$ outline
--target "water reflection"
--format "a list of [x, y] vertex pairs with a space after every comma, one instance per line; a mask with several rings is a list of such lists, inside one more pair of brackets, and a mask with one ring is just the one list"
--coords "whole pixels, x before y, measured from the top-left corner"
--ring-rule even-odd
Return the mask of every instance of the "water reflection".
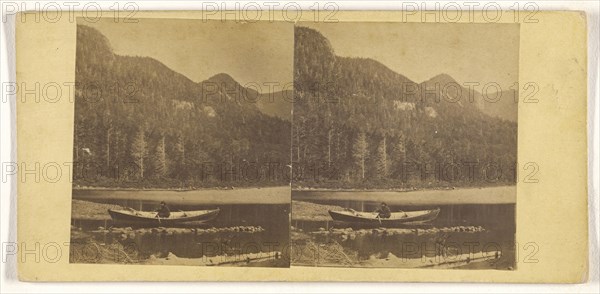
[[[293, 264], [302, 265], [331, 266], [422, 267], [443, 265], [458, 268], [479, 268], [514, 269], [515, 265], [514, 245], [515, 241], [515, 204], [472, 204], [450, 205], [408, 205], [392, 201], [387, 203], [392, 211], [424, 210], [441, 208], [438, 218], [426, 224], [397, 226], [393, 228], [378, 228], [372, 225], [361, 225], [330, 220], [292, 219], [293, 230], [292, 235], [293, 242], [308, 248], [312, 247], [322, 251], [318, 253], [320, 260], [312, 261], [305, 250], [300, 257], [293, 260]], [[323, 198], [323, 199], [293, 197], [312, 203], [353, 209], [359, 211], [373, 211], [379, 207], [380, 202], [374, 201]], [[337, 254], [342, 251], [343, 263], [333, 260], [323, 260], [324, 256]], [[478, 258], [486, 262], [474, 262]], [[458, 261], [449, 261], [450, 256]]]
[[[168, 257], [169, 253], [181, 258], [195, 258], [219, 256], [230, 256], [255, 253], [283, 252], [288, 249], [289, 241], [289, 226], [290, 204], [199, 204], [194, 200], [191, 205], [183, 202], [168, 203], [172, 211], [202, 210], [219, 208], [221, 213], [213, 220], [203, 225], [183, 225], [179, 228], [167, 228], [163, 229], [136, 227], [119, 229], [128, 229], [124, 231], [106, 230], [114, 225], [111, 220], [100, 220], [72, 219], [73, 226], [93, 235], [97, 242], [105, 244], [111, 244], [118, 242], [127, 248], [133, 249], [145, 258]], [[101, 197], [84, 200], [99, 203], [110, 204], [133, 208], [138, 210], [149, 211], [156, 209], [161, 202], [157, 200], [115, 199]], [[289, 260], [278, 259], [275, 263], [259, 263], [265, 266], [288, 266]]]

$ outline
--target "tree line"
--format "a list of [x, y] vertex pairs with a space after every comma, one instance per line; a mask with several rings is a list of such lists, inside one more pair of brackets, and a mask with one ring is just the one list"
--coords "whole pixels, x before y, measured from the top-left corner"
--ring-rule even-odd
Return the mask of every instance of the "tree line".
[[[319, 166], [327, 172], [314, 173], [298, 170], [294, 185], [320, 187], [426, 187], [514, 184], [517, 144], [517, 123], [486, 115], [474, 105], [447, 102], [451, 99], [420, 99], [418, 95], [411, 100], [404, 96], [403, 88], [410, 80], [372, 59], [339, 57], [335, 55], [327, 39], [313, 29], [297, 27], [295, 39], [295, 97], [292, 139], [292, 159], [299, 169]], [[327, 87], [316, 87], [325, 84], [334, 85]], [[453, 177], [448, 176], [448, 170], [452, 170]], [[416, 84], [415, 87], [429, 86]], [[446, 176], [437, 176], [437, 172]]]
[[[241, 86], [231, 78], [224, 79], [225, 74], [215, 76], [214, 80], [196, 83], [170, 69], [158, 61], [149, 57], [122, 56], [114, 54], [107, 39], [95, 29], [79, 25], [77, 31], [76, 75], [75, 96], [75, 121], [73, 153], [77, 169], [74, 178], [76, 186], [180, 188], [266, 185], [284, 185], [289, 183], [289, 169], [290, 129], [290, 121], [262, 113], [255, 103], [242, 103], [235, 99], [228, 99], [232, 88], [242, 92]], [[247, 168], [259, 169], [251, 180], [244, 178], [238, 170]], [[205, 84], [210, 82], [211, 91], [220, 97], [207, 99], [202, 91], [208, 88]], [[269, 163], [278, 163], [282, 171], [272, 172]]]

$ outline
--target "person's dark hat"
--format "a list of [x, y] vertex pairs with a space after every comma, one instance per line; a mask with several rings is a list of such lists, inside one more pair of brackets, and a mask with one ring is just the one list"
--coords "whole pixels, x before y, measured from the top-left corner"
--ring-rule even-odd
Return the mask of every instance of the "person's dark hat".
[[382, 202], [381, 205], [386, 206], [388, 205], [384, 202]]
[[159, 203], [162, 205], [166, 205], [166, 202], [162, 201]]

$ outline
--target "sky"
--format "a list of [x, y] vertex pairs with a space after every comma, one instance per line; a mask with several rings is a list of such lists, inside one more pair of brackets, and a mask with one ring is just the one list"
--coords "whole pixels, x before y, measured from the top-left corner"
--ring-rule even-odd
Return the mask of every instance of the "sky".
[[[298, 24], [316, 29], [329, 39], [337, 55], [349, 57], [365, 57], [374, 59], [416, 82], [421, 82], [443, 73], [450, 75], [459, 83], [477, 82], [483, 85], [492, 82], [499, 83], [503, 90], [518, 81], [519, 47], [519, 24], [456, 24], [372, 22], [336, 23], [309, 23]], [[94, 27], [107, 37], [115, 53], [124, 55], [152, 57], [196, 82], [201, 82], [218, 73], [227, 73], [243, 85], [253, 82], [262, 85], [268, 82], [275, 82], [282, 85], [293, 81], [293, 24], [286, 22], [267, 22], [243, 23], [178, 19], [139, 19], [138, 23], [115, 23], [113, 18], [105, 18], [95, 23], [85, 22], [79, 18], [79, 23]], [[268, 86], [261, 88], [262, 92], [268, 92]]]
[[311, 23], [298, 24], [316, 29], [328, 38], [337, 56], [373, 58], [396, 72], [405, 76], [415, 82], [420, 83], [442, 73], [448, 74], [459, 83], [478, 82], [482, 85], [496, 81], [505, 91], [511, 85], [518, 81], [519, 47], [519, 24], [477, 24], [391, 23], [356, 22], [352, 23]]
[[[109, 41], [115, 53], [120, 55], [145, 56], [156, 59], [175, 71], [184, 75], [198, 83], [220, 73], [227, 73], [241, 84], [256, 83], [260, 84], [262, 92], [268, 92], [269, 85], [262, 87], [266, 83], [278, 83], [282, 85], [293, 82], [293, 24], [286, 22], [268, 22], [240, 23], [230, 22], [177, 19], [139, 19], [139, 23], [115, 23], [113, 18], [104, 18], [94, 24], [78, 18], [78, 23], [90, 26], [100, 31]], [[274, 91], [281, 90], [273, 87]]]

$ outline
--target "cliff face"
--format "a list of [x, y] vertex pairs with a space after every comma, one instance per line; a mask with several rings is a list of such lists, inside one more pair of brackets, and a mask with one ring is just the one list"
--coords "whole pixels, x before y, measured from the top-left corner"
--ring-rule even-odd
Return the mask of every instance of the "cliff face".
[[[328, 166], [335, 164], [335, 169], [318, 180], [343, 181], [349, 183], [398, 179], [403, 162], [441, 163], [471, 161], [478, 162], [488, 161], [500, 162], [507, 167], [516, 163], [517, 134], [517, 123], [496, 117], [489, 108], [483, 111], [481, 94], [475, 93], [474, 101], [468, 101], [468, 89], [463, 88], [449, 75], [441, 74], [421, 84], [416, 83], [375, 60], [364, 58], [349, 58], [336, 56], [327, 39], [317, 31], [309, 28], [297, 27], [295, 33], [295, 93], [292, 158], [304, 165], [323, 163]], [[456, 88], [465, 97], [454, 97]], [[453, 82], [457, 87], [444, 87]], [[509, 183], [515, 179], [506, 179]]]
[[[114, 54], [107, 39], [98, 31], [90, 27], [78, 25], [77, 34], [74, 157], [75, 161], [95, 162], [104, 172], [108, 185], [124, 176], [106, 172], [131, 162], [143, 165], [143, 174], [140, 169], [125, 176], [132, 178], [143, 178], [150, 185], [170, 182], [201, 181], [202, 163], [272, 162], [289, 163], [290, 133], [289, 116], [286, 120], [274, 114], [281, 110], [261, 111], [256, 98], [262, 95], [251, 89], [245, 88], [226, 73], [218, 74], [205, 81], [197, 83], [172, 70], [159, 61], [148, 57], [122, 56]], [[214, 185], [218, 185], [219, 179], [212, 179]]]

